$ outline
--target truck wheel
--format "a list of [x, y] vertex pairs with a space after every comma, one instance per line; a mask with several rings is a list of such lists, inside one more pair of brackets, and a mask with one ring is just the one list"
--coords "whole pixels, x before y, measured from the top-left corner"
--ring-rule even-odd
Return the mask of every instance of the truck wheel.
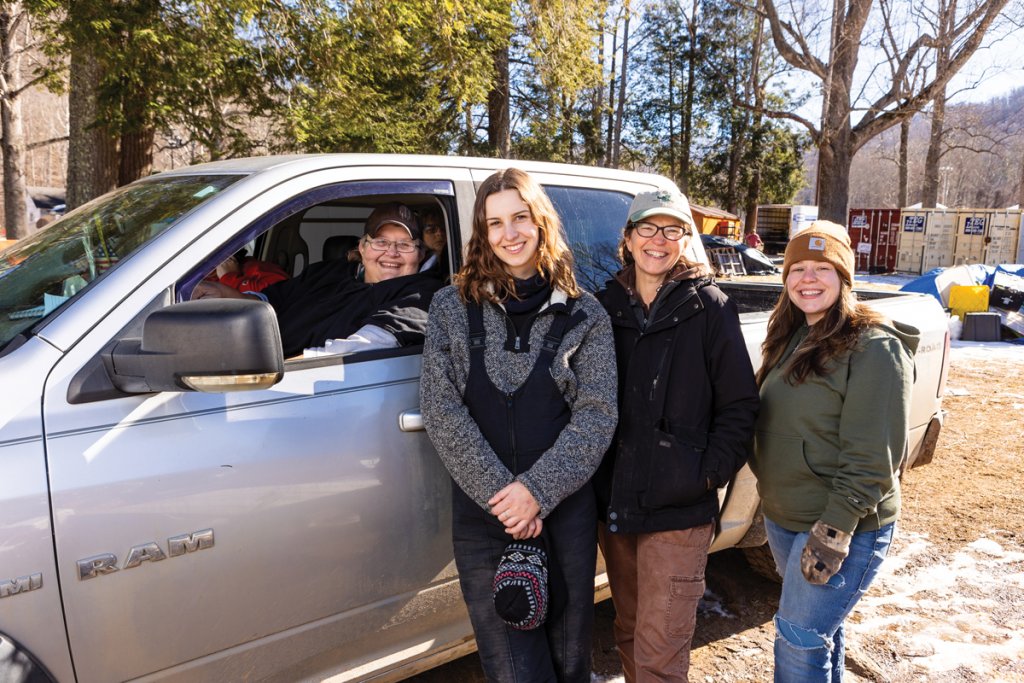
[[742, 548], [744, 556], [748, 564], [755, 573], [767, 579], [776, 583], [782, 583], [782, 578], [777, 572], [774, 559], [767, 543], [762, 545]]
[[14, 641], [0, 633], [0, 681], [7, 683], [54, 683], [52, 678], [46, 670], [37, 660], [24, 650]]

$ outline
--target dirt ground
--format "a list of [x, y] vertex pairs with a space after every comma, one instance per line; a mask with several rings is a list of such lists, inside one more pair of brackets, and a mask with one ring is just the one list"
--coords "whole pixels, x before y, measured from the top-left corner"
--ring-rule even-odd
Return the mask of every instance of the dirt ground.
[[[949, 414], [932, 464], [908, 472], [903, 479], [903, 515], [894, 545], [878, 579], [848, 621], [847, 681], [927, 682], [1024, 681], [1024, 495], [1024, 368], [1019, 360], [954, 354], [944, 405]], [[708, 591], [700, 609], [692, 659], [691, 682], [771, 681], [773, 634], [772, 620], [780, 587], [752, 573], [739, 550], [713, 554], [708, 566]], [[594, 681], [622, 680], [611, 629], [614, 612], [610, 600], [598, 605], [594, 650]], [[419, 682], [483, 681], [475, 654], [416, 678]]]
[[[1024, 487], [1024, 369], [1018, 361], [954, 357], [943, 405], [949, 414], [932, 464], [907, 472], [903, 479], [903, 512], [896, 540], [881, 574], [848, 621], [849, 640], [847, 681], [935, 682], [1024, 681]], [[714, 555], [708, 572], [709, 606], [721, 606], [728, 616], [712, 613], [700, 615], [691, 673], [691, 681], [760, 681], [771, 680], [773, 631], [771, 619], [777, 603], [778, 589], [746, 574], [738, 552]]]

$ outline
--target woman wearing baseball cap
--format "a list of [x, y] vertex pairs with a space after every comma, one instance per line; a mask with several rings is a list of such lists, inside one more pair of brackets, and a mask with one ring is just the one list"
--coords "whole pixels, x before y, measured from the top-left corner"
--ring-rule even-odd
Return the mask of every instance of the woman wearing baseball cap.
[[736, 307], [714, 283], [709, 268], [696, 260], [694, 223], [686, 197], [676, 191], [641, 192], [633, 200], [619, 248], [624, 267], [599, 295], [612, 320], [619, 379], [619, 423], [615, 439], [594, 480], [600, 518], [599, 538], [609, 576], [616, 613], [614, 632], [626, 681], [686, 681], [698, 601], [703, 594], [706, 559], [719, 511], [718, 489], [726, 485], [747, 459], [759, 402], [751, 362], [742, 336]]
[[918, 330], [883, 318], [860, 303], [853, 292], [854, 256], [845, 227], [818, 220], [790, 240], [785, 253], [783, 272], [784, 288], [770, 318], [758, 375], [761, 403], [751, 467], [757, 476], [769, 544], [784, 585], [775, 622], [775, 682], [809, 683], [842, 681], [845, 643], [844, 620], [875, 577], [891, 543], [900, 508], [899, 469], [907, 444], [908, 414]]

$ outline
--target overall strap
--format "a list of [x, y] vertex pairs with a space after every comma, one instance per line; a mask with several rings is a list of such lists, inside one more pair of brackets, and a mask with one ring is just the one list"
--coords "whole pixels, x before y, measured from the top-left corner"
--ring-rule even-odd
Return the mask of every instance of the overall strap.
[[483, 319], [483, 310], [480, 303], [472, 300], [467, 302], [467, 311], [469, 334], [469, 349], [471, 356], [482, 355], [486, 348], [486, 332]]
[[543, 363], [550, 365], [559, 347], [566, 332], [587, 316], [581, 310], [575, 317], [572, 313], [577, 299], [572, 298], [567, 301], [565, 310], [556, 314], [554, 319], [542, 342], [542, 348], [538, 360], [538, 364]]

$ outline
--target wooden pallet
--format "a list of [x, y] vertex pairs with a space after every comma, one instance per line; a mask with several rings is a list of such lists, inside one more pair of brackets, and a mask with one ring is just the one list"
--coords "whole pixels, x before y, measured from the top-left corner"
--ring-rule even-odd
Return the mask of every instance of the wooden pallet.
[[728, 247], [712, 248], [707, 250], [710, 257], [722, 275], [746, 275], [746, 271], [740, 253], [733, 249]]

